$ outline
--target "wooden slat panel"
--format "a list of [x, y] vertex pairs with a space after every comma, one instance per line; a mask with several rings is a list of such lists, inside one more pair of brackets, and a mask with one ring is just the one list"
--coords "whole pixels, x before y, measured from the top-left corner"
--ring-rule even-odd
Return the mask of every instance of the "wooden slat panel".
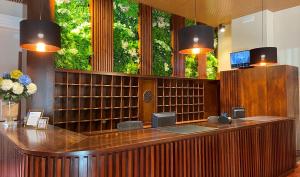
[[174, 15], [172, 15], [171, 24], [171, 40], [173, 51], [172, 60], [173, 72], [173, 76], [181, 77], [185, 77], [185, 67], [184, 56], [177, 51], [179, 51], [178, 40], [178, 31], [184, 27], [185, 25], [185, 18], [180, 16]]
[[230, 117], [231, 115], [232, 106], [233, 107], [241, 106], [240, 105], [239, 100], [238, 84], [239, 86], [238, 77], [238, 70], [234, 70], [230, 71], [220, 72], [220, 98], [221, 112], [227, 112]]
[[[285, 120], [272, 123], [268, 123], [256, 126], [246, 127], [239, 129], [228, 130], [210, 135], [203, 135], [190, 137], [176, 141], [159, 144], [146, 145], [142, 147], [106, 153], [101, 154], [93, 151], [89, 156], [83, 153], [65, 155], [37, 155], [25, 154], [17, 150], [11, 142], [7, 141], [6, 137], [0, 134], [0, 177], [44, 177], [75, 176], [89, 177], [93, 176], [106, 177], [118, 176], [127, 177], [139, 176], [164, 177], [178, 176], [179, 177], [192, 177], [196, 176], [211, 177], [239, 177], [280, 176], [293, 169], [296, 163], [295, 148], [295, 121], [291, 120]], [[135, 162], [138, 158], [139, 163]], [[26, 168], [19, 168], [22, 166]]]
[[91, 1], [92, 11], [92, 32], [93, 36], [92, 39], [93, 47], [93, 51], [94, 53], [91, 61], [94, 72], [95, 71], [112, 72], [113, 70], [113, 1], [111, 0], [93, 0]]
[[143, 75], [151, 75], [152, 73], [152, 8], [149, 6], [147, 6], [140, 3], [139, 8], [139, 47], [141, 57], [140, 74]]

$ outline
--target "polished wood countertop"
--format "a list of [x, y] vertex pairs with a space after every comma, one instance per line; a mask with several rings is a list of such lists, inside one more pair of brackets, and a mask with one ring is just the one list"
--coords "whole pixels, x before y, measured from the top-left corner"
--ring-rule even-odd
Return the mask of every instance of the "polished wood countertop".
[[[122, 132], [114, 132], [105, 134], [91, 135], [89, 136], [73, 132], [53, 126], [49, 126], [47, 130], [39, 130], [27, 128], [20, 126], [12, 128], [5, 128], [0, 122], [0, 133], [7, 138], [21, 150], [30, 153], [48, 153], [52, 154], [81, 153], [100, 152], [116, 151], [124, 149], [136, 148], [136, 147], [184, 139], [189, 137], [203, 135], [219, 133], [230, 130], [243, 128], [279, 121], [288, 120], [291, 118], [267, 116], [261, 116], [257, 117], [250, 117], [243, 120], [237, 120], [230, 124], [220, 124], [216, 123], [214, 124], [206, 122], [194, 123], [193, 124], [202, 126], [218, 128], [217, 129], [194, 133], [186, 134], [182, 134], [164, 131], [159, 129], [150, 128], [146, 129]], [[175, 125], [179, 127], [183, 125]]]

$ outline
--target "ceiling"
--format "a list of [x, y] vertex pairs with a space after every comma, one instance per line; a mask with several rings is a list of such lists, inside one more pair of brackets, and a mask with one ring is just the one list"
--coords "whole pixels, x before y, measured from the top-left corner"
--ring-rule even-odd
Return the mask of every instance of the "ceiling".
[[[197, 0], [197, 8], [196, 12], [197, 20], [212, 26], [217, 26], [222, 23], [230, 23], [231, 19], [237, 18], [246, 15], [261, 11], [262, 7], [262, 0]], [[195, 15], [195, 0], [136, 0], [139, 2], [167, 12], [175, 14], [189, 18], [194, 19]], [[264, 9], [267, 9], [271, 11], [276, 11], [300, 5], [300, 0], [264, 0]]]

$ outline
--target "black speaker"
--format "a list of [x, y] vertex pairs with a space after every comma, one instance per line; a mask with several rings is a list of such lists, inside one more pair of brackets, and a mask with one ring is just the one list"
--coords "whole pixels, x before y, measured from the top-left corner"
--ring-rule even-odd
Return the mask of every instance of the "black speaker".
[[241, 107], [233, 107], [232, 110], [232, 118], [235, 119], [241, 118], [245, 118], [245, 108]]
[[165, 112], [161, 113], [153, 113], [152, 118], [152, 127], [154, 128], [167, 126], [171, 126], [176, 124], [176, 113], [174, 112]]

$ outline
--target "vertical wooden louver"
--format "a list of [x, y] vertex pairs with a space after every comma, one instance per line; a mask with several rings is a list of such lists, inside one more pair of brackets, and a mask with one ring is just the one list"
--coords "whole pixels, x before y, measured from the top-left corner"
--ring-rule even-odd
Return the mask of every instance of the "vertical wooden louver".
[[185, 67], [184, 56], [180, 54], [179, 55], [178, 44], [178, 31], [185, 26], [185, 18], [180, 16], [174, 15], [172, 15], [171, 28], [172, 33], [171, 34], [171, 38], [173, 51], [172, 60], [173, 72], [173, 76], [182, 77], [186, 76], [185, 75]]
[[221, 72], [220, 75], [220, 85], [221, 103], [220, 101], [221, 107], [221, 112], [225, 112], [229, 114], [230, 117], [231, 115], [232, 107], [237, 107], [241, 106], [240, 104], [238, 88], [239, 83], [238, 74], [239, 71], [237, 70], [233, 70], [231, 71]]
[[139, 46], [141, 58], [140, 73], [142, 75], [151, 75], [152, 73], [152, 7], [148, 6], [141, 4], [140, 3], [139, 8]]
[[93, 55], [91, 63], [94, 71], [109, 72], [113, 71], [113, 0], [91, 0], [92, 22], [92, 30], [93, 38], [92, 36], [93, 50]]

